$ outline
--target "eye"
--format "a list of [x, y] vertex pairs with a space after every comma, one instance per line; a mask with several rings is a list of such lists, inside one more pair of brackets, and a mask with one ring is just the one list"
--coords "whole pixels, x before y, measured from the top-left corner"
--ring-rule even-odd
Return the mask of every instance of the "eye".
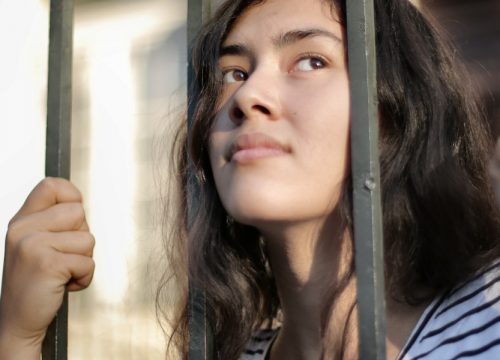
[[306, 72], [321, 69], [325, 67], [326, 66], [326, 62], [322, 59], [318, 57], [312, 56], [308, 56], [298, 61], [298, 62], [295, 67], [295, 71], [301, 71]]
[[230, 70], [224, 71], [223, 76], [223, 83], [226, 84], [230, 84], [247, 80], [248, 76], [248, 74], [242, 70], [236, 69], [232, 69]]

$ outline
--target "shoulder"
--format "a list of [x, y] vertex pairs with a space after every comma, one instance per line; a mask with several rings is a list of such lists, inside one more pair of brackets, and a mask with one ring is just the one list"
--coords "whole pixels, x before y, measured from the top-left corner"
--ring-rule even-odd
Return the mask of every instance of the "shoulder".
[[254, 333], [249, 341], [246, 346], [244, 351], [241, 356], [239, 360], [264, 360], [268, 354], [270, 348], [278, 333], [279, 329], [270, 329], [268, 330], [260, 330]]
[[500, 261], [497, 261], [468, 281], [458, 286], [435, 300], [427, 309], [422, 316], [399, 359], [417, 359], [434, 360], [467, 358], [476, 360], [500, 358]]

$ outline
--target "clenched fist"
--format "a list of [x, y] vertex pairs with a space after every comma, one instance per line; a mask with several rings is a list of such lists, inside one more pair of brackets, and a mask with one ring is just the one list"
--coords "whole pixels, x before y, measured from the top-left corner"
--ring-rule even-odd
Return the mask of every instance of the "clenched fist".
[[77, 188], [67, 180], [56, 178], [47, 178], [38, 184], [30, 194], [19, 211], [10, 222], [7, 232], [2, 291], [0, 302], [0, 359], [5, 360], [24, 359], [39, 359], [43, 340], [47, 329], [61, 304], [65, 290], [74, 291], [84, 289], [90, 284], [95, 267], [92, 255], [95, 239], [89, 231], [84, 212], [81, 195]]

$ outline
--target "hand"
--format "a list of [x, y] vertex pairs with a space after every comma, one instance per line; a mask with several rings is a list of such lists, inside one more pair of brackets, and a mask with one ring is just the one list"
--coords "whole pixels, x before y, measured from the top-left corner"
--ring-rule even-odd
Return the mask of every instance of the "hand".
[[94, 237], [89, 232], [82, 203], [82, 197], [77, 188], [67, 180], [56, 178], [47, 178], [38, 184], [30, 194], [19, 211], [10, 222], [7, 232], [2, 290], [0, 301], [0, 359], [25, 359], [31, 356], [39, 359], [42, 344], [47, 328], [53, 319], [62, 302], [65, 290], [74, 291], [86, 288], [91, 282], [95, 265], [91, 257], [94, 245]]

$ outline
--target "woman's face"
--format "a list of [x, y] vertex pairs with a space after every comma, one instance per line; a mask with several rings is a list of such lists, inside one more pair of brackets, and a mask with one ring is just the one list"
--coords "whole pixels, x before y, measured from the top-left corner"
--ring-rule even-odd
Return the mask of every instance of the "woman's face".
[[330, 6], [322, 0], [269, 0], [243, 13], [223, 43], [219, 65], [224, 74], [224, 87], [218, 106], [218, 113], [210, 135], [210, 160], [218, 192], [226, 211], [238, 221], [264, 230], [265, 226], [291, 222], [323, 219], [331, 213], [338, 200], [349, 163], [349, 90], [342, 27], [331, 13]]

